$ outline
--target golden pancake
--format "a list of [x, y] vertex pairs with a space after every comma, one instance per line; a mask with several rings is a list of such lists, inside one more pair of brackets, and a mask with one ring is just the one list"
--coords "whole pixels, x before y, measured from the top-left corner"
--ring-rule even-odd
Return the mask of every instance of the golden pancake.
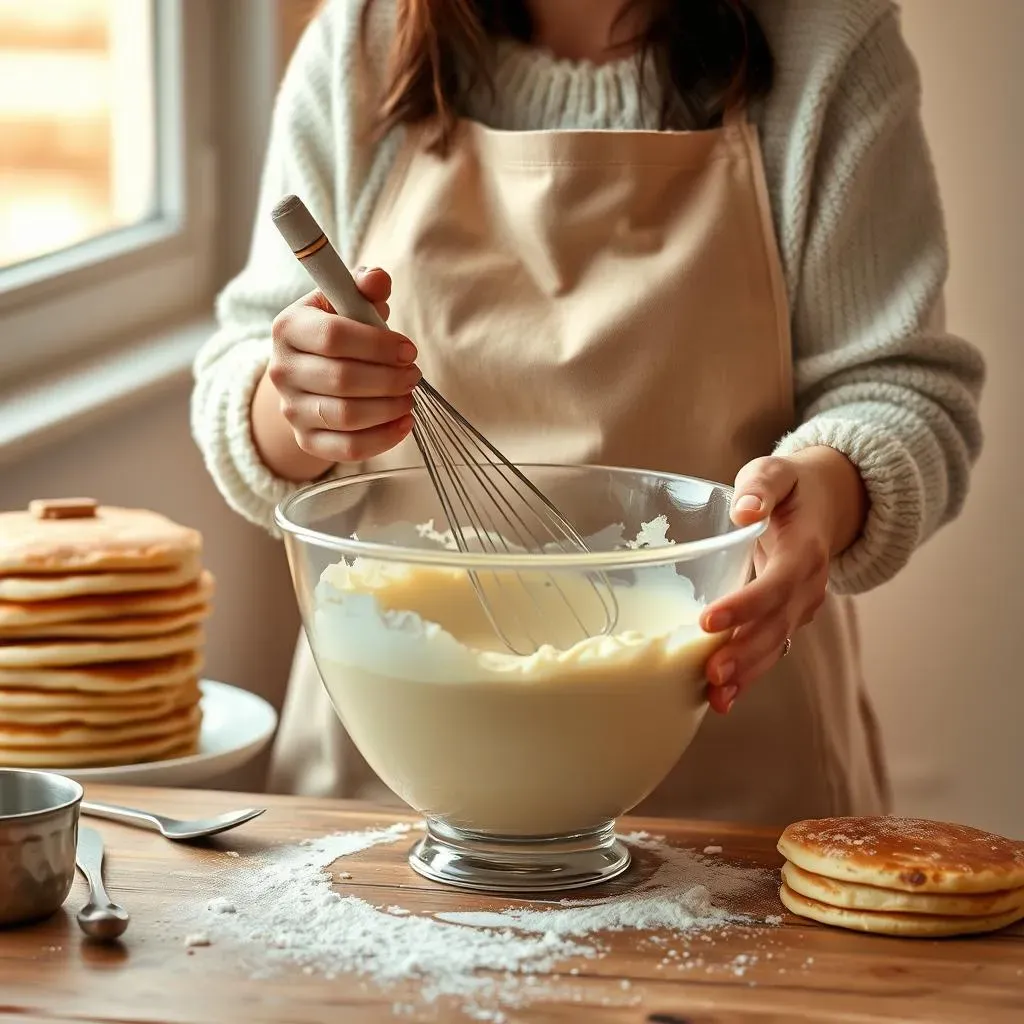
[[782, 878], [787, 887], [794, 893], [834, 907], [878, 912], [919, 914], [945, 916], [992, 916], [1024, 907], [1024, 888], [989, 894], [978, 893], [961, 895], [901, 892], [847, 881], [838, 881], [807, 872], [788, 862], [782, 867]]
[[92, 744], [79, 748], [26, 748], [6, 748], [0, 744], [0, 766], [6, 767], [63, 769], [120, 766], [188, 756], [198, 752], [199, 723], [188, 725], [175, 735], [163, 735], [109, 745]]
[[90, 505], [86, 499], [73, 515], [67, 516], [72, 510], [54, 505], [49, 511], [61, 513], [59, 517], [51, 517], [43, 503], [36, 509], [0, 513], [0, 576], [18, 576], [106, 571], [147, 570], [178, 567], [188, 559], [198, 559], [202, 546], [199, 532], [176, 523], [157, 513], [146, 510]]
[[0, 721], [0, 749], [8, 752], [23, 748], [28, 749], [47, 748], [53, 750], [68, 748], [76, 749], [93, 746], [99, 749], [137, 741], [167, 736], [178, 736], [189, 728], [198, 727], [201, 717], [200, 707], [179, 708], [151, 719], [129, 720], [114, 724], [94, 725], [82, 722], [33, 726], [14, 724], [8, 720]]
[[81, 723], [89, 725], [108, 725], [128, 721], [154, 719], [200, 702], [201, 693], [197, 681], [192, 681], [184, 686], [143, 690], [121, 694], [93, 694], [27, 691], [0, 691], [0, 720], [12, 723], [16, 726], [32, 727]]
[[205, 621], [212, 611], [208, 605], [199, 605], [171, 613], [133, 616], [117, 619], [104, 619], [81, 622], [50, 623], [42, 625], [17, 627], [10, 629], [0, 628], [0, 643], [7, 641], [40, 639], [117, 639], [136, 636], [159, 636], [168, 634]]
[[166, 635], [157, 637], [141, 637], [118, 640], [50, 640], [0, 641], [0, 668], [33, 668], [65, 665], [76, 666], [105, 662], [134, 661], [190, 651], [202, 647], [204, 630], [195, 625]]
[[0, 669], [0, 689], [8, 689], [92, 693], [123, 693], [185, 684], [199, 675], [203, 666], [202, 651], [194, 650], [188, 652], [164, 657], [135, 661], [100, 663], [96, 665], [37, 668]]
[[780, 898], [785, 907], [793, 914], [827, 925], [879, 935], [900, 937], [937, 938], [993, 932], [1009, 926], [1024, 918], [1024, 908], [1017, 908], [1003, 913], [976, 917], [889, 913], [833, 907], [796, 893], [785, 884], [780, 887]]
[[189, 556], [173, 567], [148, 570], [81, 573], [72, 575], [49, 574], [0, 576], [0, 601], [23, 602], [50, 601], [88, 595], [119, 595], [124, 593], [177, 589], [197, 581], [203, 572], [198, 556]]
[[951, 823], [887, 816], [883, 817], [841, 817], [798, 822], [786, 827], [778, 843], [778, 849], [787, 860], [808, 872], [832, 879], [906, 892], [957, 894], [1001, 892], [1024, 887], [1024, 844], [974, 828]]
[[201, 565], [202, 541], [200, 533], [149, 510], [101, 506], [90, 498], [32, 501], [27, 511], [0, 513], [0, 765], [65, 768], [126, 764], [183, 754], [196, 749], [202, 718], [199, 673], [214, 581]]
[[85, 710], [100, 706], [121, 707], [134, 709], [158, 704], [180, 693], [188, 691], [199, 684], [195, 679], [168, 687], [151, 687], [119, 693], [111, 692], [91, 693], [71, 690], [67, 691], [52, 690], [48, 691], [14, 688], [0, 688], [0, 718], [8, 717], [15, 721], [20, 714], [32, 714], [50, 709]]
[[43, 601], [24, 602], [0, 601], [0, 632], [55, 623], [82, 622], [172, 613], [208, 604], [214, 594], [214, 579], [210, 573], [204, 571], [196, 581], [183, 586], [165, 590], [141, 591], [107, 595], [98, 594]]

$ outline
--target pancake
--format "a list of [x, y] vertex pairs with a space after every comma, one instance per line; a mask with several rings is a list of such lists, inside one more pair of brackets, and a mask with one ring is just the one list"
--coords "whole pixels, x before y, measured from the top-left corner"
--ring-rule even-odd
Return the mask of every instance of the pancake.
[[55, 623], [81, 622], [141, 616], [169, 614], [209, 603], [214, 594], [214, 579], [210, 573], [204, 571], [196, 581], [179, 587], [163, 590], [129, 592], [124, 594], [94, 595], [30, 602], [0, 601], [0, 632]]
[[190, 723], [177, 733], [106, 745], [91, 744], [83, 747], [51, 748], [45, 746], [34, 748], [6, 748], [0, 744], [0, 766], [45, 769], [66, 769], [130, 765], [187, 756], [197, 753], [199, 748], [199, 723]]
[[65, 503], [33, 502], [28, 510], [0, 513], [0, 576], [15, 576], [165, 569], [176, 568], [187, 560], [198, 560], [202, 549], [201, 534], [150, 510], [100, 506], [87, 498]]
[[13, 575], [0, 576], [0, 601], [23, 602], [49, 601], [89, 595], [116, 595], [138, 592], [176, 589], [198, 581], [203, 571], [198, 556], [189, 556], [173, 567], [148, 570], [106, 572], [102, 571], [64, 575], [59, 574]]
[[123, 720], [114, 724], [93, 725], [82, 722], [34, 726], [15, 724], [6, 720], [0, 722], [0, 749], [11, 751], [22, 749], [48, 749], [52, 751], [90, 747], [101, 749], [128, 743], [168, 736], [177, 736], [192, 727], [198, 727], [201, 720], [201, 712], [198, 703], [147, 719]]
[[117, 639], [138, 636], [156, 636], [167, 635], [203, 621], [209, 617], [211, 610], [208, 605], [202, 604], [171, 613], [133, 616], [77, 622], [56, 622], [31, 626], [26, 625], [9, 629], [0, 628], [0, 642], [43, 638], [54, 639]]
[[214, 579], [202, 566], [202, 536], [196, 531], [149, 510], [101, 506], [90, 498], [33, 501], [27, 511], [0, 513], [0, 765], [64, 769], [145, 762], [195, 751], [202, 719], [199, 676], [205, 639], [203, 624], [210, 614]]
[[1009, 926], [1024, 918], [1024, 908], [1018, 908], [999, 914], [972, 917], [890, 913], [834, 907], [803, 896], [783, 884], [780, 888], [780, 900], [791, 913], [826, 925], [878, 935], [901, 937], [938, 938], [993, 932]]
[[157, 637], [140, 637], [117, 640], [50, 640], [0, 641], [0, 668], [36, 668], [62, 666], [78, 666], [106, 662], [133, 661], [191, 651], [203, 646], [203, 630], [197, 626], [190, 626], [176, 632]]
[[882, 817], [841, 817], [797, 822], [784, 829], [777, 848], [787, 860], [807, 872], [835, 880], [912, 893], [967, 894], [993, 894], [1024, 887], [1024, 844], [971, 827], [950, 823], [890, 816]]
[[73, 692], [0, 691], [0, 722], [7, 722], [23, 727], [63, 725], [78, 723], [94, 726], [114, 724], [127, 721], [155, 719], [199, 702], [201, 695], [197, 680], [184, 685], [135, 691], [123, 694], [85, 694]]
[[203, 666], [202, 651], [192, 650], [187, 652], [164, 657], [135, 661], [100, 663], [96, 665], [37, 668], [0, 669], [0, 689], [92, 693], [123, 693], [185, 684], [199, 675]]
[[902, 892], [846, 881], [838, 881], [807, 872], [788, 862], [782, 868], [782, 880], [793, 893], [833, 907], [878, 912], [935, 915], [947, 917], [958, 916], [985, 916], [998, 915], [1024, 907], [1024, 888], [988, 894], [979, 893], [960, 895]]

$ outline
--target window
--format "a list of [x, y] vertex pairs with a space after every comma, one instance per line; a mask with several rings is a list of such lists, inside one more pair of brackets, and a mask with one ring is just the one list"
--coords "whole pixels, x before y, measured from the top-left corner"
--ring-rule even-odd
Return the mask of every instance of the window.
[[132, 335], [208, 309], [213, 286], [214, 151], [211, 142], [211, 3], [207, 0], [0, 0], [0, 382], [5, 384], [31, 372], [124, 341]]
[[5, 45], [0, 67], [0, 121], [5, 131], [0, 163], [0, 268], [43, 257], [115, 230], [141, 223], [157, 214], [155, 71], [151, 2], [136, 0], [127, 4], [100, 0], [50, 0], [45, 4], [26, 4], [21, 0], [0, 0], [0, 35]]

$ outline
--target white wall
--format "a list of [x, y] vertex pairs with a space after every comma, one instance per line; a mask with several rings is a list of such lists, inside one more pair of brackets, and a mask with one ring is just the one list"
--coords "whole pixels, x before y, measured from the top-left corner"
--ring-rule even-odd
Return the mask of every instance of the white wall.
[[1024, 454], [1024, 414], [1019, 396], [1024, 369], [1024, 89], [1020, 59], [1024, 36], [1024, 1], [1014, 0], [902, 0], [905, 33], [920, 62], [925, 88], [925, 116], [944, 196], [953, 258], [948, 298], [949, 328], [979, 344], [989, 360], [990, 378], [982, 407], [988, 440], [965, 515], [925, 547], [902, 577], [863, 602], [869, 676], [882, 711], [901, 809], [932, 816], [946, 816], [1024, 837], [1024, 734], [1024, 676], [1020, 654], [1024, 629]]

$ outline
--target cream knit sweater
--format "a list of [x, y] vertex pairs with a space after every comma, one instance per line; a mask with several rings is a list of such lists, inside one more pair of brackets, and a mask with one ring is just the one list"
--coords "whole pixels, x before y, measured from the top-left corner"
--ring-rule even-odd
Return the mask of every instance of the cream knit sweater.
[[[870, 515], [862, 538], [832, 566], [831, 585], [839, 593], [863, 592], [895, 575], [920, 543], [960, 512], [981, 442], [977, 408], [985, 367], [977, 350], [943, 330], [941, 300], [948, 260], [940, 202], [919, 115], [920, 81], [890, 0], [760, 0], [755, 5], [777, 60], [774, 92], [752, 115], [759, 127], [792, 314], [796, 396], [802, 424], [778, 444], [780, 454], [823, 443], [841, 450], [858, 466], [870, 495]], [[351, 263], [400, 142], [398, 131], [373, 148], [359, 143], [389, 43], [391, 3], [377, 0], [366, 62], [358, 59], [358, 29], [362, 0], [332, 0], [307, 30], [287, 71], [276, 106], [251, 252], [246, 268], [222, 291], [217, 308], [220, 328], [196, 357], [192, 430], [216, 484], [235, 511], [273, 531], [273, 507], [295, 487], [269, 473], [254, 450], [249, 425], [249, 403], [269, 357], [271, 321], [279, 311], [311, 288], [308, 279], [269, 221], [269, 209], [284, 193], [299, 193]], [[466, 114], [504, 129], [631, 128], [650, 126], [633, 65], [627, 61], [595, 67], [562, 61], [511, 43], [500, 48], [494, 101], [483, 94]]]

